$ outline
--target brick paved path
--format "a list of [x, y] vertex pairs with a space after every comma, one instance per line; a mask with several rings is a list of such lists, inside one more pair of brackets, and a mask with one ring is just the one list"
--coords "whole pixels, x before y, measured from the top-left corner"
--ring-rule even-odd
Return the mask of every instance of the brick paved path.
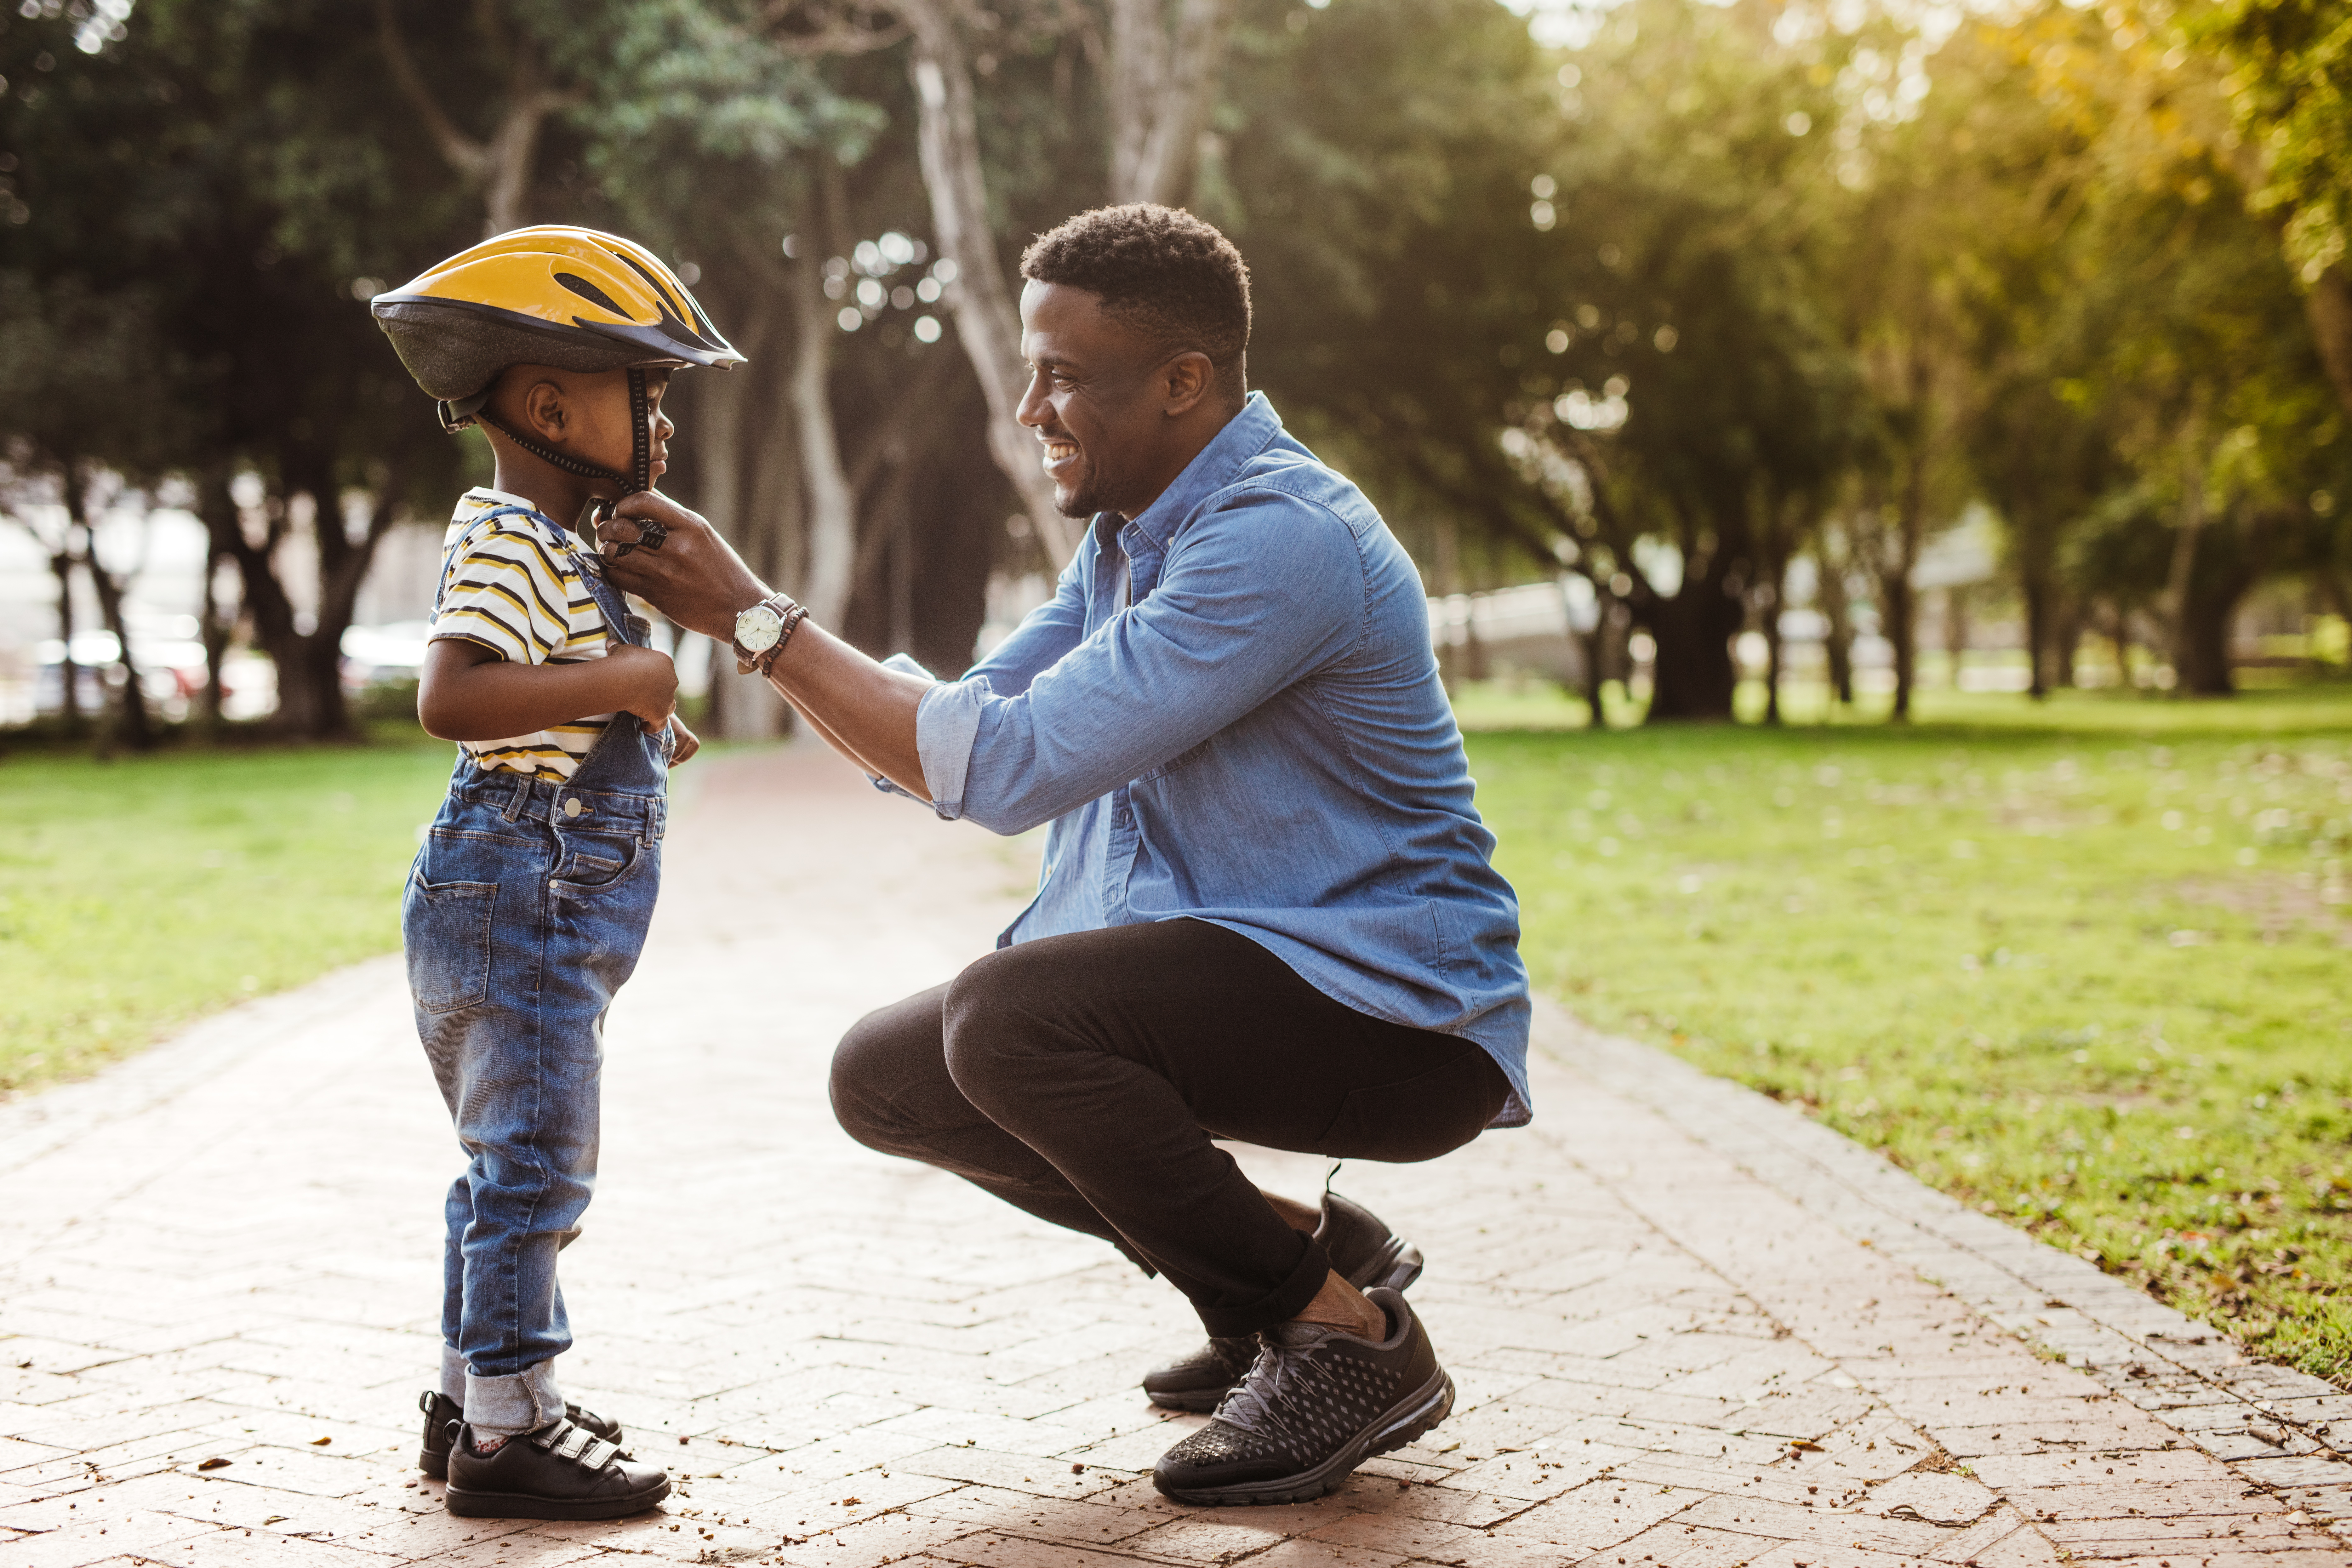
[[[1156, 1498], [1148, 1466], [1194, 1418], [1161, 1419], [1134, 1387], [1142, 1368], [1198, 1338], [1180, 1300], [1087, 1241], [1047, 1229], [946, 1177], [857, 1150], [833, 1127], [822, 1089], [829, 1044], [860, 1010], [950, 975], [1018, 904], [1029, 856], [877, 796], [822, 757], [793, 751], [689, 768], [657, 931], [612, 1026], [604, 1188], [564, 1270], [581, 1342], [565, 1384], [679, 1478], [666, 1512], [614, 1525], [453, 1521], [414, 1472], [415, 1397], [435, 1366], [439, 1196], [457, 1160], [409, 1025], [396, 960], [376, 961], [216, 1019], [94, 1081], [0, 1107], [0, 1564], [534, 1565], [619, 1560], [920, 1565], [1585, 1563], [1600, 1568], [2033, 1568], [2074, 1557], [2165, 1568], [2352, 1568], [2328, 1521], [2352, 1506], [2328, 1426], [2352, 1400], [2265, 1366], [2070, 1258], [1962, 1210], [1780, 1107], [1545, 1012], [1535, 1079], [1540, 1121], [1421, 1169], [1350, 1165], [1341, 1184], [1421, 1242], [1432, 1269], [1413, 1293], [1463, 1393], [1452, 1421], [1313, 1506], [1189, 1511]], [[1243, 1151], [1267, 1185], [1311, 1195], [1321, 1162]]]

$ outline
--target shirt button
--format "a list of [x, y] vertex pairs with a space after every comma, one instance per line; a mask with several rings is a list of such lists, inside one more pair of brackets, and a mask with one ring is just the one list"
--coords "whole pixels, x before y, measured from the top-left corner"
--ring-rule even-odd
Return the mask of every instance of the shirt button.
[[567, 818], [576, 818], [583, 809], [582, 802], [576, 797], [570, 797], [564, 802], [562, 809]]

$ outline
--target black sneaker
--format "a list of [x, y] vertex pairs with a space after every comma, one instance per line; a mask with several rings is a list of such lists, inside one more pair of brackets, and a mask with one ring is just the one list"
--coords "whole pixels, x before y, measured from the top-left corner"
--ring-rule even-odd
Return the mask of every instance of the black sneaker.
[[[463, 1422], [463, 1410], [458, 1402], [433, 1389], [421, 1394], [418, 1406], [425, 1417], [418, 1459], [419, 1469], [430, 1479], [446, 1479], [455, 1427]], [[624, 1441], [623, 1428], [618, 1422], [582, 1409], [578, 1405], [566, 1403], [567, 1419], [617, 1447]]]
[[668, 1475], [659, 1468], [633, 1461], [612, 1443], [565, 1418], [535, 1432], [510, 1438], [487, 1456], [473, 1448], [471, 1428], [460, 1425], [449, 1457], [445, 1504], [450, 1513], [465, 1517], [595, 1521], [625, 1517], [649, 1510], [663, 1500], [671, 1489]]
[[1450, 1415], [1454, 1394], [1450, 1379], [1438, 1363], [1424, 1331], [1399, 1292], [1377, 1288], [1367, 1296], [1386, 1313], [1390, 1335], [1379, 1344], [1326, 1326], [1291, 1321], [1263, 1332], [1259, 1357], [1206, 1425], [1168, 1451], [1154, 1467], [1153, 1482], [1160, 1493], [1179, 1501], [1206, 1506], [1307, 1501], [1332, 1490], [1364, 1459], [1411, 1443]]
[[[1324, 1247], [1334, 1268], [1360, 1291], [1377, 1288], [1402, 1291], [1423, 1272], [1423, 1255], [1364, 1207], [1327, 1190], [1314, 1238]], [[1141, 1384], [1152, 1403], [1162, 1407], [1198, 1412], [1211, 1412], [1252, 1364], [1259, 1349], [1255, 1336], [1211, 1339], [1199, 1352], [1148, 1373]]]

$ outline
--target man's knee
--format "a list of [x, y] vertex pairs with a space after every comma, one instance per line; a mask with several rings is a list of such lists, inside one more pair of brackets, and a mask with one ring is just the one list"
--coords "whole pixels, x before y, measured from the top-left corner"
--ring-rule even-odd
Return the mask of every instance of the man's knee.
[[997, 950], [969, 965], [947, 989], [941, 1016], [946, 1068], [963, 1095], [978, 1107], [1024, 1098], [1021, 1084], [1027, 1075], [1049, 1065], [1068, 1039], [1063, 1016], [1072, 996], [1072, 982], [1047, 944], [1028, 944]]
[[868, 1147], [889, 1152], [899, 1152], [910, 1130], [895, 1110], [898, 1094], [910, 1081], [926, 1055], [935, 1059], [939, 1047], [939, 998], [937, 993], [927, 993], [871, 1012], [851, 1027], [838, 1043], [830, 1066], [829, 1096], [837, 1121], [853, 1139]]

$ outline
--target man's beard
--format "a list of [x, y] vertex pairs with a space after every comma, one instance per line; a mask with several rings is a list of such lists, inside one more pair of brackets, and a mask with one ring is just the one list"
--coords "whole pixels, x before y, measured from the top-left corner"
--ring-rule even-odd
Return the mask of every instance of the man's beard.
[[1055, 507], [1060, 515], [1075, 520], [1088, 518], [1113, 506], [1108, 497], [1116, 487], [1115, 479], [1097, 467], [1090, 456], [1081, 450], [1079, 479], [1069, 489], [1066, 497], [1057, 493]]

